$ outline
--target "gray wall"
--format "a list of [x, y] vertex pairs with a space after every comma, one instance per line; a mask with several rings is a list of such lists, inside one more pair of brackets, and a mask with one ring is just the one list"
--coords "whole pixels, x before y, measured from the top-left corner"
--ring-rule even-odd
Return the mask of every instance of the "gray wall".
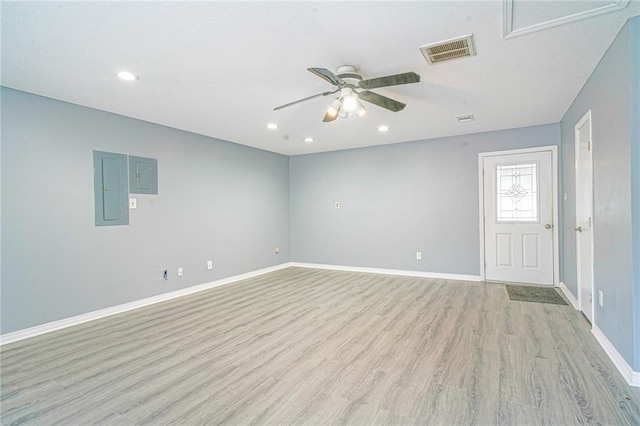
[[[560, 144], [560, 124], [547, 125], [351, 150], [290, 157], [290, 171], [292, 260], [302, 262], [458, 274], [480, 275], [478, 153], [491, 151]], [[416, 261], [415, 252], [422, 251], [423, 261]], [[339, 209], [334, 208], [335, 201], [342, 203]]]
[[563, 225], [564, 243], [563, 249], [564, 281], [568, 288], [577, 296], [576, 267], [575, 205], [575, 151], [574, 126], [588, 110], [592, 111], [592, 136], [594, 209], [593, 216], [594, 250], [594, 295], [601, 289], [604, 293], [604, 308], [595, 303], [594, 321], [629, 364], [634, 366], [633, 329], [633, 293], [631, 200], [630, 85], [630, 50], [629, 27], [627, 23], [612, 44], [591, 76], [566, 113], [561, 123], [562, 131], [562, 164], [564, 188], [568, 198], [565, 204]]
[[634, 347], [635, 351], [634, 360], [634, 371], [640, 371], [640, 18], [636, 17], [629, 22], [630, 92], [630, 108], [631, 156], [632, 193], [633, 259], [634, 276], [633, 295], [633, 301]]
[[[2, 333], [9, 332], [289, 261], [289, 173], [287, 157], [128, 118], [3, 88], [2, 93]], [[93, 149], [158, 159], [159, 195], [136, 194], [138, 209], [131, 211], [129, 226], [99, 227], [94, 226]], [[206, 271], [206, 259], [214, 260], [214, 270]], [[161, 280], [162, 269], [169, 269], [169, 281]], [[176, 278], [177, 266], [184, 266], [184, 277]], [[276, 246], [281, 247], [280, 255], [273, 254]]]

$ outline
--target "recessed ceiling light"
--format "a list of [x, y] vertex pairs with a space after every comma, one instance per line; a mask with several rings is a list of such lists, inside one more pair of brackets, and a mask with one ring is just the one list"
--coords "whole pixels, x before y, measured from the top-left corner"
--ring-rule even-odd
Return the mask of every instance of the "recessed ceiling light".
[[268, 129], [273, 130], [277, 129], [278, 128], [278, 124], [274, 123], [268, 123], [267, 126]]
[[136, 75], [130, 72], [126, 71], [121, 71], [116, 74], [118, 77], [119, 78], [126, 81], [133, 81], [138, 79], [139, 77]]
[[304, 140], [304, 142], [312, 142], [315, 140], [311, 137], [305, 137]]
[[378, 131], [381, 132], [385, 132], [389, 130], [389, 127], [385, 125], [382, 125], [378, 127]]

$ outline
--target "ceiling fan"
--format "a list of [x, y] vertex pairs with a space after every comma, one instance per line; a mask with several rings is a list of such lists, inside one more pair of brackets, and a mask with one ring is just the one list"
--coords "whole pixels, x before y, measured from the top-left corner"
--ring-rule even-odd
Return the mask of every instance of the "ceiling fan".
[[350, 65], [344, 65], [337, 68], [337, 74], [325, 68], [308, 68], [309, 71], [336, 87], [334, 90], [317, 94], [276, 107], [274, 110], [279, 110], [314, 98], [327, 96], [340, 92], [338, 96], [330, 105], [323, 119], [324, 122], [330, 122], [339, 117], [346, 118], [354, 114], [361, 116], [366, 111], [360, 101], [368, 102], [394, 112], [401, 111], [406, 104], [370, 91], [369, 89], [420, 82], [420, 77], [416, 72], [411, 72], [363, 80], [362, 76], [356, 72], [355, 67]]

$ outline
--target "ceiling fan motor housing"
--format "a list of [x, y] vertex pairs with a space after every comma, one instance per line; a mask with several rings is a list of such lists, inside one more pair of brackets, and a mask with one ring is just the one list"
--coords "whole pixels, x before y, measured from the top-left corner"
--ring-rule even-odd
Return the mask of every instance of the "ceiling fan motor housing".
[[[358, 73], [356, 71], [355, 67], [351, 65], [344, 65], [337, 68], [337, 76], [346, 82], [355, 86], [357, 86], [358, 82], [363, 80], [362, 76]], [[352, 82], [348, 80], [357, 80]]]

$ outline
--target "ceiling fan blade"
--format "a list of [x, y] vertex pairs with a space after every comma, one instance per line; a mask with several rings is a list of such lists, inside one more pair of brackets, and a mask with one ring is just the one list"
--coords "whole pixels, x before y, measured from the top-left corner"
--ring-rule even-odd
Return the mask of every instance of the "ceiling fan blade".
[[324, 117], [322, 121], [325, 122], [330, 122], [336, 120], [338, 116], [338, 114], [331, 114], [328, 112], [326, 112]]
[[359, 87], [365, 89], [371, 89], [375, 88], [406, 84], [415, 83], [420, 81], [420, 75], [414, 72], [405, 73], [370, 79], [361, 81], [359, 84]]
[[405, 108], [406, 104], [400, 102], [395, 100], [378, 94], [373, 92], [368, 91], [364, 91], [358, 94], [359, 99], [369, 102], [376, 105], [394, 112], [397, 112]]
[[345, 83], [341, 79], [328, 69], [322, 68], [308, 68], [307, 70], [313, 73], [331, 84], [338, 86]]
[[274, 108], [274, 111], [282, 109], [311, 99], [318, 97], [325, 96], [336, 93], [339, 90], [337, 89], [333, 91], [329, 91], [314, 95], [301, 99], [282, 105], [279, 106]]

